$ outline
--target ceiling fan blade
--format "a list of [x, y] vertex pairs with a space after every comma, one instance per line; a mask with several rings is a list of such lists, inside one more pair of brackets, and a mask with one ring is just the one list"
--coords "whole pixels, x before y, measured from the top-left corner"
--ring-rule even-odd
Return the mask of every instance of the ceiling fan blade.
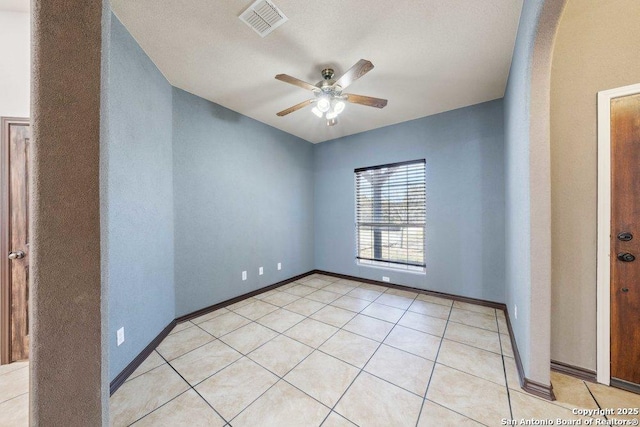
[[311, 99], [302, 102], [286, 109], [277, 113], [277, 117], [278, 116], [282, 117], [307, 106], [311, 104], [316, 101], [315, 99]]
[[339, 86], [343, 89], [350, 85], [356, 80], [374, 68], [373, 64], [367, 60], [361, 59], [337, 80], [334, 84]]
[[318, 90], [318, 87], [293, 77], [286, 74], [279, 74], [274, 77], [278, 80], [306, 89], [314, 91]]
[[377, 98], [365, 96], [353, 94], [344, 94], [346, 97], [346, 101], [352, 103], [364, 105], [379, 108], [384, 108], [387, 104], [388, 100], [384, 99]]

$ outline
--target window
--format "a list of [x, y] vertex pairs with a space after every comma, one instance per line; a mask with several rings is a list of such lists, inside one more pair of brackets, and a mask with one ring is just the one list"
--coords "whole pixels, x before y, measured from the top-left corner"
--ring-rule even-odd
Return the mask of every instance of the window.
[[356, 203], [356, 220], [357, 257], [359, 264], [383, 266], [416, 271], [424, 271], [425, 265], [425, 160], [420, 160], [355, 169]]

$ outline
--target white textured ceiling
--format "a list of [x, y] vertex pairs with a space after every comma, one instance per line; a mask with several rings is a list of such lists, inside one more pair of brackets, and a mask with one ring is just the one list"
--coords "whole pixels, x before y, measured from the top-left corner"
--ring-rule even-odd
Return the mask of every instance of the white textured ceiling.
[[[522, 0], [272, 0], [290, 20], [263, 39], [237, 18], [254, 0], [217, 1], [205, 0], [180, 0], [160, 2], [156, 0], [112, 0], [113, 10], [172, 85], [314, 143], [373, 129], [503, 97], [512, 56]], [[276, 74], [285, 73], [314, 84], [321, 79], [320, 70], [330, 65], [340, 75], [361, 58], [372, 61], [375, 68], [350, 86], [346, 92], [389, 99], [385, 109], [348, 104], [337, 126], [329, 127], [306, 108], [278, 118], [276, 112], [313, 97], [311, 92], [273, 79]]]
[[30, 12], [30, 0], [0, 0], [0, 11], [17, 12]]

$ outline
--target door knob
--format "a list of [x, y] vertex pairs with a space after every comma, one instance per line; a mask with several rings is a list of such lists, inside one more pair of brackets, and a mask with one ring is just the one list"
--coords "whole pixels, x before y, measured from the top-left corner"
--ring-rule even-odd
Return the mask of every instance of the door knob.
[[617, 237], [620, 241], [629, 241], [633, 239], [633, 235], [631, 233], [627, 232], [622, 232], [618, 234]]
[[23, 251], [17, 251], [13, 252], [10, 252], [8, 256], [9, 259], [11, 260], [24, 258], [25, 254]]
[[620, 261], [627, 262], [631, 262], [635, 260], [635, 256], [629, 253], [618, 253], [617, 257]]

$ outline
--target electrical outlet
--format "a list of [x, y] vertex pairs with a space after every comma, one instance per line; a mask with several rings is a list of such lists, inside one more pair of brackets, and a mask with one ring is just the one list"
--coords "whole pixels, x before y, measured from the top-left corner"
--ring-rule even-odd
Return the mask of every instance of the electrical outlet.
[[242, 280], [245, 281], [247, 280], [247, 271], [242, 271]]
[[514, 307], [514, 314], [515, 320], [517, 320], [518, 314], [518, 308], [516, 304]]
[[280, 262], [278, 263], [277, 264], [277, 270], [281, 270], [282, 266]]
[[263, 267], [259, 267], [259, 275], [263, 275]]
[[117, 346], [120, 346], [125, 340], [124, 331], [124, 327], [121, 327], [121, 328], [117, 330]]
[[386, 276], [383, 276], [382, 279], [384, 282], [390, 282], [390, 278]]

